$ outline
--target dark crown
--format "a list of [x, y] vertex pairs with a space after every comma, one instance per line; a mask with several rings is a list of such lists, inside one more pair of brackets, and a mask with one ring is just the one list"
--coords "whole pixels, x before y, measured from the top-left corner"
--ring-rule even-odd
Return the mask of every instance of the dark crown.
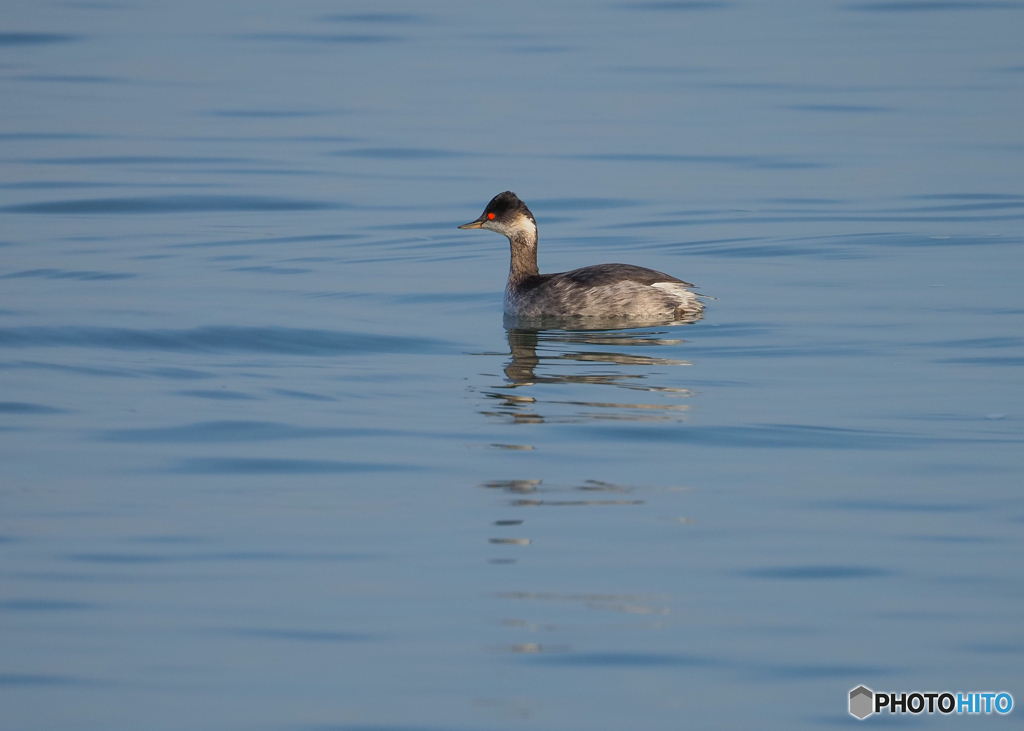
[[484, 214], [494, 213], [496, 218], [505, 220], [517, 214], [522, 214], [534, 221], [534, 217], [524, 202], [519, 199], [516, 194], [510, 191], [506, 191], [497, 195], [490, 201], [485, 209]]

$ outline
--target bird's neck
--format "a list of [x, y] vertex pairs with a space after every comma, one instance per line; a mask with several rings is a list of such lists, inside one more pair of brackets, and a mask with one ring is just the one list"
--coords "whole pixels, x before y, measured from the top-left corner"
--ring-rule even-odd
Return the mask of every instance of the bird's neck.
[[527, 219], [522, 226], [511, 232], [509, 237], [511, 252], [510, 281], [520, 281], [526, 278], [539, 275], [537, 260], [537, 246], [538, 238], [535, 224]]

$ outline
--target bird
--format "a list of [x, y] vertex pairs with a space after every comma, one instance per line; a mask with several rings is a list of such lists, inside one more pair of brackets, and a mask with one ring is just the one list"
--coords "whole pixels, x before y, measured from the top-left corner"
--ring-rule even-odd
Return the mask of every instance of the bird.
[[638, 320], [679, 320], [691, 322], [703, 316], [704, 305], [691, 289], [694, 285], [664, 273], [644, 267], [617, 263], [594, 265], [559, 273], [540, 274], [537, 261], [538, 232], [535, 218], [525, 203], [514, 192], [506, 191], [494, 196], [478, 219], [457, 227], [461, 229], [485, 229], [499, 233], [509, 238], [511, 253], [510, 271], [504, 295], [504, 314], [517, 318], [592, 318]]

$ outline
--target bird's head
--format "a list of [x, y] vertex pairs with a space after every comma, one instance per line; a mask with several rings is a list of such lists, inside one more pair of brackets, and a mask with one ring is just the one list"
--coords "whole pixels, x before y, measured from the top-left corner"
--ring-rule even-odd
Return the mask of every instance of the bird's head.
[[510, 238], [526, 234], [526, 238], [536, 240], [537, 232], [536, 223], [533, 215], [525, 204], [511, 190], [496, 195], [488, 204], [479, 218], [469, 223], [459, 226], [460, 229], [469, 229], [482, 228], [498, 232]]

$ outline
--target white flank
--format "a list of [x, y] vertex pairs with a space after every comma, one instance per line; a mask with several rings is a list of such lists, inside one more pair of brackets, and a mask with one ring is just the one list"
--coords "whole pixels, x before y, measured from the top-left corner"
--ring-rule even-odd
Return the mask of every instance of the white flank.
[[673, 282], [661, 282], [650, 285], [666, 292], [676, 299], [682, 304], [692, 302], [696, 299], [696, 295], [691, 291], [681, 284]]

